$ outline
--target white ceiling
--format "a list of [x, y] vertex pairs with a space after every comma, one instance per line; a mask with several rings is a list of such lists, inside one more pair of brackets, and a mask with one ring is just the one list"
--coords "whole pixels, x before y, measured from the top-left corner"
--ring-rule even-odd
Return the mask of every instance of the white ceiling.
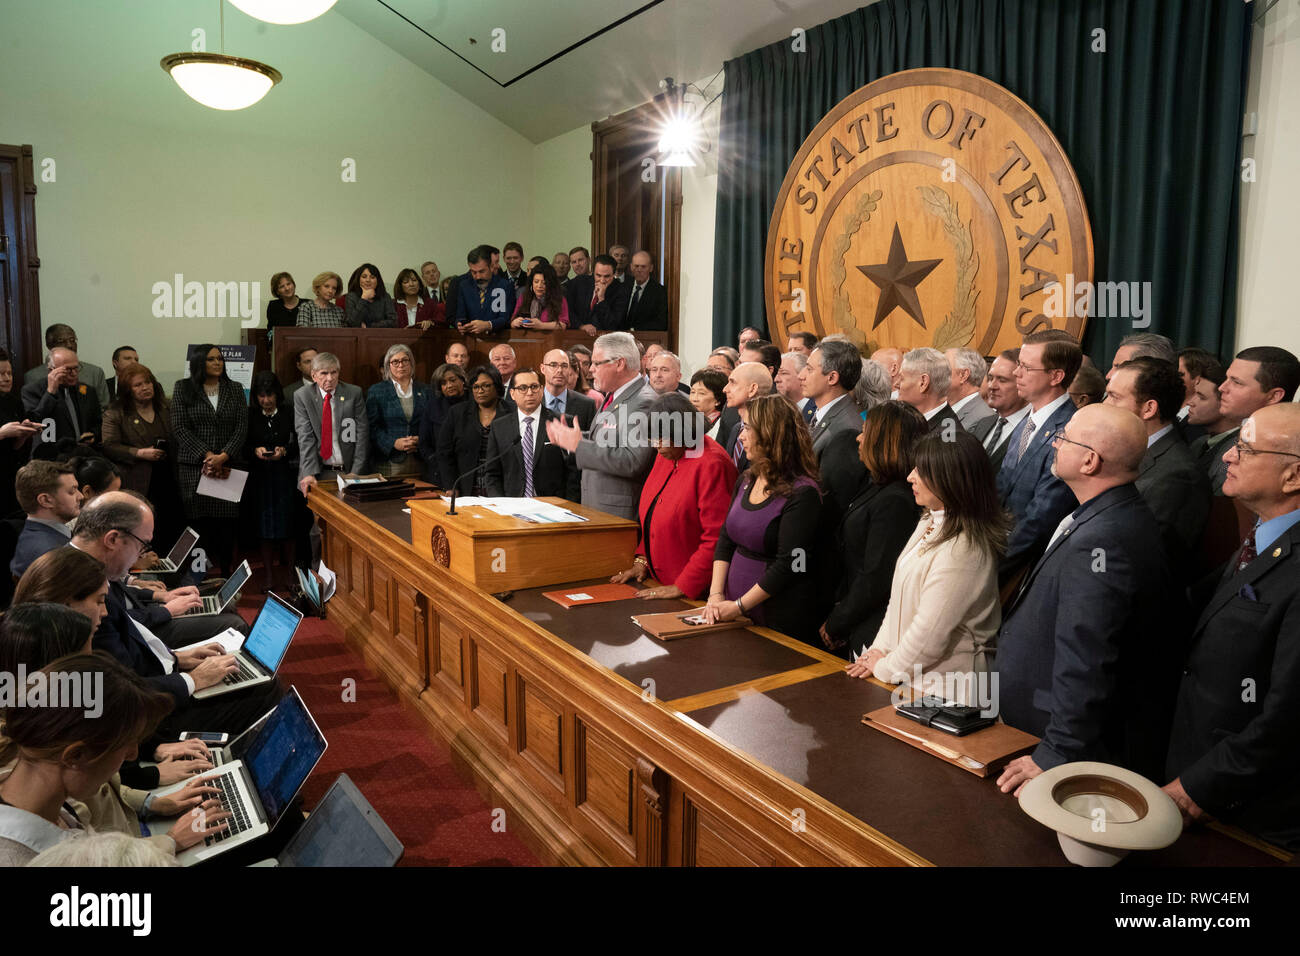
[[[359, 27], [535, 143], [648, 101], [659, 92], [659, 81], [670, 75], [680, 82], [705, 80], [720, 69], [724, 61], [818, 24], [866, 4], [869, 0], [342, 0], [335, 9]], [[493, 51], [493, 30], [504, 29], [504, 50]]]

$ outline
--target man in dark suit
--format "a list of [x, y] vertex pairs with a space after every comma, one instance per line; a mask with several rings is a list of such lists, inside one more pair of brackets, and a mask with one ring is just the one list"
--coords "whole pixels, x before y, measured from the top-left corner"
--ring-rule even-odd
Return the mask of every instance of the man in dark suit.
[[[118, 381], [122, 371], [131, 365], [140, 363], [138, 352], [134, 347], [127, 345], [117, 347], [114, 351], [112, 357], [112, 366], [114, 370], [114, 375], [106, 380], [106, 386], [109, 396], [110, 403], [117, 398]], [[107, 405], [102, 406], [106, 409]]]
[[987, 400], [996, 417], [982, 443], [989, 455], [995, 476], [999, 470], [1006, 454], [1010, 436], [1020, 423], [1032, 410], [1016, 390], [1015, 378], [1020, 349], [1004, 350], [990, 365], [988, 375], [989, 387]]
[[1175, 635], [1180, 596], [1162, 552], [1149, 546], [1157, 526], [1134, 484], [1147, 441], [1139, 419], [1122, 409], [1098, 404], [1081, 410], [1055, 432], [1055, 471], [1081, 503], [1055, 527], [1047, 550], [1026, 577], [1005, 615], [998, 640], [996, 663], [1000, 715], [1008, 725], [1043, 738], [1032, 753], [1010, 762], [997, 782], [1003, 792], [1018, 792], [1026, 781], [1062, 763], [1091, 760], [1116, 763], [1147, 776], [1159, 775], [1168, 738], [1168, 723], [1178, 651]]
[[53, 458], [61, 450], [69, 450], [77, 444], [97, 445], [100, 435], [102, 410], [94, 389], [79, 381], [80, 364], [76, 352], [57, 346], [50, 352], [46, 377], [23, 386], [22, 401], [28, 418], [35, 422], [47, 424], [36, 437], [32, 453], [33, 458]]
[[988, 366], [983, 356], [972, 348], [952, 348], [945, 351], [951, 374], [947, 401], [963, 428], [981, 442], [987, 437], [998, 417], [993, 410], [980, 396], [980, 390], [988, 372]]
[[1185, 392], [1176, 365], [1158, 358], [1140, 357], [1132, 359], [1115, 369], [1108, 384], [1105, 402], [1132, 412], [1142, 421], [1148, 436], [1148, 446], [1136, 484], [1157, 521], [1172, 565], [1184, 572], [1190, 571], [1209, 517], [1211, 490], [1208, 475], [1200, 469], [1175, 425], [1175, 419]]
[[516, 303], [516, 288], [513, 282], [503, 275], [494, 274], [491, 247], [477, 246], [467, 254], [468, 275], [460, 278], [457, 295], [449, 322], [463, 333], [481, 335], [507, 328]]
[[1199, 428], [1203, 433], [1189, 443], [1188, 449], [1196, 462], [1196, 466], [1209, 477], [1212, 493], [1217, 496], [1222, 495], [1222, 485], [1226, 478], [1227, 465], [1223, 458], [1225, 450], [1238, 439], [1241, 419], [1223, 414], [1220, 402], [1219, 388], [1225, 379], [1225, 371], [1217, 363], [1202, 371], [1193, 383], [1191, 397], [1188, 402], [1187, 424]]
[[659, 347], [647, 364], [646, 376], [652, 388], [660, 395], [675, 391], [688, 395], [690, 390], [681, 382], [681, 367], [680, 360], [676, 354]]
[[1295, 732], [1300, 706], [1300, 405], [1285, 403], [1261, 408], [1243, 422], [1240, 440], [1226, 451], [1229, 467], [1222, 491], [1257, 516], [1257, 524], [1239, 552], [1195, 594], [1200, 611], [1178, 691], [1169, 750], [1165, 791], [1178, 803], [1187, 822], [1215, 816], [1293, 851], [1300, 850], [1300, 768], [1295, 759]]
[[[339, 359], [331, 353], [321, 351], [312, 362], [313, 389], [299, 389], [294, 398], [294, 419], [299, 449], [299, 488], [305, 496], [310, 486], [316, 484], [318, 475], [348, 473], [360, 474], [365, 472], [369, 451], [369, 427], [364, 396], [359, 386], [339, 382]], [[324, 422], [328, 403], [329, 423]]]
[[630, 268], [632, 280], [630, 286], [627, 316], [627, 327], [632, 330], [666, 331], [668, 327], [668, 299], [665, 287], [653, 278], [653, 260], [648, 252], [639, 251], [632, 256]]
[[627, 329], [628, 283], [614, 282], [614, 260], [606, 255], [598, 255], [592, 262], [593, 275], [580, 275], [571, 280], [567, 289], [570, 317], [570, 328], [580, 329], [593, 337], [601, 332]]
[[548, 411], [555, 417], [566, 416], [574, 417], [583, 431], [589, 430], [596, 413], [596, 406], [593, 400], [567, 387], [571, 363], [568, 353], [562, 349], [553, 349], [543, 356], [542, 367], [545, 383], [543, 402]]
[[1078, 505], [1073, 493], [1051, 470], [1054, 454], [1051, 440], [1076, 411], [1067, 391], [1082, 362], [1082, 353], [1078, 344], [1049, 331], [1032, 333], [1023, 340], [1016, 375], [1016, 389], [1032, 410], [1009, 435], [1007, 452], [996, 479], [1001, 503], [1017, 520], [998, 571], [1003, 584], [1038, 559], [1059, 522]]
[[17, 541], [16, 549], [10, 564], [10, 571], [15, 578], [20, 578], [34, 560], [46, 553], [69, 544], [70, 534], [67, 523], [79, 515], [82, 498], [72, 466], [45, 460], [33, 460], [18, 470], [15, 481], [16, 498], [27, 516]]
[[813, 452], [819, 456], [825, 444], [835, 432], [843, 430], [857, 433], [861, 428], [861, 411], [851, 395], [860, 378], [862, 369], [861, 359], [856, 347], [846, 341], [822, 341], [813, 351], [799, 375], [805, 397], [812, 399], [816, 408], [810, 427], [813, 441]]
[[423, 263], [420, 270], [423, 284], [425, 288], [426, 296], [431, 302], [443, 302], [440, 286], [441, 275], [436, 262], [431, 260]]
[[951, 369], [944, 354], [935, 349], [922, 347], [910, 350], [903, 358], [900, 368], [899, 399], [914, 407], [924, 415], [932, 432], [950, 436], [963, 427], [947, 401], [951, 375]]
[[581, 478], [573, 457], [558, 446], [550, 443], [546, 436], [546, 423], [557, 418], [542, 404], [543, 388], [539, 373], [530, 367], [515, 371], [511, 394], [516, 406], [514, 411], [498, 415], [491, 427], [487, 454], [486, 479], [489, 496], [530, 497], [562, 497], [574, 502], [580, 502]]
[[754, 362], [747, 362], [737, 365], [730, 375], [724, 390], [728, 409], [735, 412], [736, 420], [723, 444], [738, 472], [743, 472], [748, 464], [747, 454], [739, 437], [747, 417], [747, 406], [754, 398], [771, 393], [771, 377], [764, 365]]

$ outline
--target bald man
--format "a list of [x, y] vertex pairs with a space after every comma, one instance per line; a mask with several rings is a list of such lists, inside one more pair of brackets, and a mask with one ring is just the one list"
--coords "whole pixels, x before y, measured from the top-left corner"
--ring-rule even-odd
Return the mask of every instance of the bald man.
[[1159, 527], [1134, 483], [1147, 447], [1146, 427], [1133, 413], [1115, 406], [1089, 405], [1080, 410], [1055, 433], [1053, 473], [1069, 486], [1080, 504], [1059, 523], [1044, 554], [1032, 568], [1005, 614], [997, 646], [996, 665], [1001, 716], [1007, 724], [1043, 738], [1032, 753], [1010, 762], [997, 782], [1003, 792], [1018, 793], [1024, 783], [1046, 770], [1071, 761], [1100, 761], [1118, 764], [1155, 779], [1163, 768], [1181, 635], [1181, 598], [1159, 542]]
[[576, 418], [583, 431], [589, 430], [596, 413], [596, 406], [593, 400], [568, 387], [571, 364], [569, 355], [564, 349], [552, 349], [543, 356], [541, 367], [544, 383], [543, 404], [555, 416], [568, 416]]
[[902, 367], [903, 352], [896, 348], [879, 348], [871, 356], [871, 360], [882, 366], [890, 376], [892, 393], [891, 398], [898, 399], [898, 391], [902, 374], [901, 365]]
[[631, 257], [630, 270], [632, 282], [629, 293], [627, 316], [628, 329], [643, 331], [666, 331], [668, 326], [668, 299], [665, 287], [653, 277], [654, 264], [649, 252], [639, 251]]
[[1261, 407], [1243, 422], [1239, 438], [1223, 456], [1229, 467], [1222, 489], [1258, 519], [1251, 535], [1218, 575], [1192, 596], [1199, 612], [1179, 686], [1168, 759], [1165, 791], [1179, 804], [1187, 822], [1215, 816], [1295, 852], [1300, 849], [1300, 771], [1295, 760], [1295, 737], [1300, 706], [1300, 405], [1288, 403]]
[[748, 403], [760, 395], [771, 393], [773, 383], [771, 374], [765, 366], [756, 362], [739, 363], [731, 372], [724, 390], [728, 408], [735, 410], [740, 419], [727, 437], [724, 447], [731, 456], [738, 472], [744, 471], [747, 466], [747, 456], [739, 437], [746, 421]]
[[79, 380], [80, 365], [76, 351], [63, 347], [55, 347], [50, 351], [45, 376], [24, 386], [21, 395], [27, 418], [46, 427], [34, 437], [32, 458], [52, 459], [61, 451], [68, 451], [77, 444], [97, 444], [100, 436], [102, 410], [95, 390]]

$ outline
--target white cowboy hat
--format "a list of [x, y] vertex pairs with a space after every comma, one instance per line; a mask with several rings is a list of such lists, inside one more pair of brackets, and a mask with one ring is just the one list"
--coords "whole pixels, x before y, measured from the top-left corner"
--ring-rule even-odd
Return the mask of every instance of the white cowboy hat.
[[1081, 866], [1111, 866], [1132, 850], [1158, 850], [1175, 842], [1182, 833], [1182, 817], [1176, 803], [1152, 781], [1123, 767], [1097, 762], [1072, 762], [1055, 767], [1030, 780], [1021, 791], [1019, 805], [1032, 818], [1055, 831], [1067, 859]]

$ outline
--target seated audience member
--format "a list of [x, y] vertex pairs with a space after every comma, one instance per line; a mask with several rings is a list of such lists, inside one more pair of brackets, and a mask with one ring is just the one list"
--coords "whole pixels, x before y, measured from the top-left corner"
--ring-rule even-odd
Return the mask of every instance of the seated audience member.
[[[98, 654], [79, 654], [63, 657], [41, 669], [47, 680], [71, 680], [79, 685], [93, 681], [100, 691], [103, 713], [93, 713], [80, 701], [58, 700], [43, 707], [9, 706], [2, 710], [6, 738], [0, 746], [0, 763], [14, 763], [0, 783], [0, 866], [20, 866], [59, 843], [86, 835], [87, 829], [68, 808], [68, 800], [93, 801], [103, 785], [116, 773], [123, 759], [134, 756], [141, 741], [151, 735], [172, 708], [168, 697], [151, 689], [121, 665]], [[168, 833], [178, 846], [189, 846], [226, 829], [229, 813], [207, 805], [195, 808]]]
[[889, 347], [878, 349], [871, 355], [870, 359], [880, 365], [889, 374], [891, 385], [891, 399], [897, 399], [901, 375], [901, 365], [903, 358], [903, 353], [900, 349]]
[[788, 339], [786, 351], [802, 354], [806, 359], [819, 342], [815, 334], [808, 332], [792, 332]]
[[861, 375], [861, 358], [856, 347], [846, 342], [828, 340], [824, 338], [810, 356], [801, 374], [801, 381], [804, 395], [813, 400], [816, 410], [809, 426], [814, 453], [818, 455], [834, 433], [840, 431], [847, 431], [857, 435], [861, 427], [860, 409], [854, 401], [852, 393]]
[[707, 622], [728, 621], [741, 617], [820, 647], [816, 617], [808, 612], [816, 604], [817, 577], [793, 556], [798, 552], [808, 556], [816, 550], [821, 504], [816, 461], [808, 432], [794, 407], [779, 395], [762, 394], [748, 403], [746, 426], [741, 435], [750, 465], [737, 481], [715, 551], [711, 586], [705, 613]]
[[572, 345], [569, 351], [570, 361], [570, 389], [578, 391], [598, 405], [603, 404], [605, 396], [593, 387], [592, 364], [592, 353], [590, 348], [582, 344]]
[[407, 268], [400, 271], [394, 284], [393, 295], [395, 314], [395, 327], [400, 328], [409, 328], [418, 327], [425, 330], [435, 325], [445, 325], [445, 308], [439, 308], [441, 304], [427, 298], [427, 293], [418, 274], [414, 269]]
[[506, 343], [501, 343], [492, 347], [489, 352], [489, 361], [501, 377], [503, 385], [508, 391], [511, 384], [511, 378], [518, 364], [516, 354], [512, 346]]
[[468, 376], [472, 401], [463, 402], [450, 410], [444, 421], [436, 443], [441, 487], [450, 490], [454, 487], [460, 495], [487, 495], [488, 480], [486, 468], [481, 467], [487, 462], [491, 428], [498, 416], [513, 413], [513, 407], [505, 398], [505, 387], [495, 367], [484, 365], [473, 368]]
[[25, 385], [22, 394], [26, 417], [35, 423], [54, 422], [53, 435], [44, 429], [34, 437], [33, 458], [50, 458], [69, 451], [78, 444], [89, 446], [98, 444], [100, 440], [102, 410], [95, 389], [79, 380], [81, 365], [76, 352], [57, 345], [49, 354], [47, 374], [43, 379]]
[[[79, 362], [79, 381], [94, 393], [101, 409], [106, 408], [111, 399], [103, 369], [89, 362]], [[55, 323], [45, 329], [45, 343], [47, 352], [51, 352], [56, 348], [62, 348], [74, 353], [78, 352], [78, 340], [76, 332], [72, 327], [62, 323]], [[47, 379], [50, 366], [47, 356], [47, 362], [26, 371], [23, 382], [24, 387], [36, 383], [44, 383]]]
[[761, 339], [749, 341], [739, 355], [741, 363], [750, 362], [756, 362], [766, 367], [773, 380], [779, 371], [781, 362], [781, 354], [778, 348], [770, 342]]
[[951, 373], [951, 367], [943, 353], [931, 348], [918, 348], [908, 351], [902, 360], [898, 390], [900, 399], [915, 407], [926, 417], [932, 431], [942, 434], [953, 434], [950, 430], [961, 428], [960, 421], [947, 402]]
[[[582, 504], [621, 517], [636, 520], [638, 502], [645, 479], [653, 464], [654, 450], [649, 446], [639, 420], [656, 397], [654, 391], [639, 373], [639, 354], [634, 338], [627, 332], [614, 332], [600, 336], [595, 343], [592, 366], [596, 379], [596, 387], [607, 395], [587, 437], [575, 422], [571, 426], [555, 421], [548, 423], [547, 432], [549, 440], [574, 454], [582, 475]], [[589, 436], [600, 433], [599, 442]]]
[[1090, 366], [1083, 366], [1076, 375], [1068, 390], [1069, 397], [1077, 409], [1087, 405], [1100, 403], [1105, 399], [1107, 382], [1100, 372]]
[[285, 402], [291, 412], [293, 407], [293, 396], [301, 387], [310, 387], [313, 383], [311, 377], [311, 363], [318, 351], [310, 346], [298, 350], [295, 354], [295, 367], [298, 374], [293, 381], [283, 387]]
[[591, 276], [579, 276], [570, 282], [567, 290], [571, 328], [578, 328], [590, 335], [594, 336], [601, 332], [621, 330], [626, 328], [629, 284], [617, 282], [614, 275], [614, 261], [609, 255], [599, 255], [594, 258]]
[[736, 351], [739, 354], [745, 347], [747, 343], [763, 339], [763, 336], [758, 329], [750, 326], [745, 326], [740, 332], [738, 336]]
[[173, 388], [172, 411], [172, 430], [176, 445], [178, 485], [187, 520], [202, 537], [210, 568], [219, 576], [231, 570], [239, 507], [237, 503], [198, 493], [198, 485], [204, 475], [216, 478], [227, 477], [233, 464], [239, 464], [247, 434], [248, 406], [242, 387], [229, 378], [220, 347], [205, 344], [194, 348], [189, 357], [189, 377], [179, 380]]
[[557, 278], [548, 263], [543, 263], [531, 268], [525, 283], [521, 287], [511, 324], [513, 328], [541, 331], [555, 331], [567, 329], [569, 325], [569, 309]]
[[528, 274], [527, 270], [522, 267], [524, 253], [521, 245], [517, 242], [506, 242], [502, 253], [505, 276], [518, 288], [526, 284]]
[[[819, 633], [827, 648], [845, 647], [851, 659], [860, 658], [875, 639], [888, 607], [895, 564], [917, 526], [920, 510], [907, 479], [914, 466], [914, 446], [928, 431], [923, 417], [909, 404], [889, 400], [868, 410], [855, 444], [864, 466], [857, 488], [843, 513], [835, 535], [839, 562], [833, 606]], [[884, 370], [871, 362], [887, 385]], [[856, 677], [869, 673], [864, 666]]]
[[417, 451], [423, 465], [423, 479], [438, 487], [443, 487], [437, 455], [437, 441], [443, 424], [452, 407], [468, 400], [467, 377], [463, 368], [458, 364], [448, 362], [439, 367], [433, 374], [431, 392], [420, 417]]
[[949, 364], [951, 377], [947, 401], [963, 428], [982, 442], [998, 418], [979, 394], [988, 370], [988, 365], [978, 351], [968, 348], [952, 348], [944, 352]]
[[33, 436], [39, 434], [40, 426], [28, 421], [21, 399], [20, 389], [14, 387], [13, 365], [9, 352], [0, 347], [0, 517], [13, 515], [19, 507], [14, 491], [14, 483], [18, 469], [25, 464], [31, 450]]
[[414, 379], [415, 359], [412, 351], [407, 345], [397, 344], [389, 347], [385, 355], [381, 374], [384, 380], [370, 387], [366, 395], [366, 408], [369, 419], [369, 431], [371, 444], [370, 465], [384, 475], [394, 477], [420, 474], [422, 470], [418, 452], [420, 422], [430, 399], [430, 387]]
[[71, 536], [70, 523], [80, 515], [82, 498], [74, 470], [69, 464], [34, 459], [17, 472], [15, 487], [17, 499], [27, 516], [19, 535], [15, 552], [9, 566], [10, 573], [16, 578], [21, 577], [31, 563], [42, 554], [68, 544]]
[[106, 385], [110, 399], [109, 405], [118, 397], [117, 383], [123, 371], [130, 365], [140, 364], [140, 360], [136, 349], [131, 346], [120, 346], [113, 351], [112, 362], [114, 375], [106, 380]]
[[1292, 851], [1300, 850], [1300, 773], [1295, 762], [1295, 721], [1300, 680], [1300, 405], [1286, 403], [1263, 406], [1242, 422], [1239, 440], [1226, 451], [1229, 467], [1222, 490], [1258, 518], [1253, 531], [1220, 574], [1208, 579], [1193, 597], [1198, 614], [1176, 698], [1168, 759], [1165, 791], [1179, 804], [1186, 822], [1217, 818]]
[[1201, 375], [1195, 380], [1186, 418], [1187, 424], [1202, 430], [1202, 434], [1189, 444], [1189, 450], [1196, 462], [1197, 467], [1208, 475], [1214, 496], [1222, 495], [1222, 487], [1228, 469], [1223, 454], [1237, 439], [1240, 429], [1240, 419], [1222, 414], [1219, 390], [1225, 378], [1225, 370], [1217, 364], [1203, 369]]
[[1134, 413], [1142, 422], [1148, 436], [1148, 449], [1139, 469], [1136, 485], [1159, 525], [1173, 569], [1180, 572], [1189, 571], [1188, 563], [1199, 547], [1209, 514], [1211, 491], [1208, 476], [1200, 469], [1174, 424], [1182, 394], [1182, 383], [1173, 364], [1159, 359], [1140, 357], [1128, 361], [1118, 368], [1108, 384], [1106, 403]]
[[765, 365], [755, 362], [738, 364], [728, 378], [728, 383], [724, 390], [728, 409], [736, 413], [737, 421], [724, 443], [724, 449], [730, 455], [739, 474], [748, 467], [745, 444], [740, 440], [747, 418], [747, 408], [752, 399], [772, 393], [772, 379]]
[[815, 404], [811, 399], [804, 396], [800, 376], [807, 361], [807, 354], [795, 351], [783, 353], [774, 382], [775, 390], [797, 407], [806, 422], [810, 422], [815, 411]]
[[460, 367], [463, 373], [468, 370], [470, 357], [468, 349], [464, 343], [460, 342], [452, 342], [447, 348], [444, 357], [444, 363], [449, 364], [454, 364]]
[[104, 493], [119, 490], [122, 486], [121, 475], [109, 460], [99, 456], [71, 457], [67, 463], [74, 471], [81, 498], [81, 504], [83, 508]]
[[529, 497], [561, 497], [577, 503], [580, 498], [580, 477], [572, 456], [545, 440], [546, 423], [557, 418], [542, 403], [543, 388], [539, 373], [533, 368], [517, 370], [512, 379], [510, 393], [515, 406], [515, 414], [499, 414], [491, 425], [485, 467], [488, 492], [490, 496]]
[[444, 306], [443, 315], [443, 321], [445, 325], [445, 298], [442, 293], [441, 280], [441, 275], [436, 262], [431, 260], [425, 262], [421, 265], [420, 274], [424, 291], [424, 299]]
[[1135, 358], [1144, 357], [1159, 359], [1177, 366], [1177, 356], [1172, 343], [1168, 337], [1153, 333], [1136, 333], [1124, 337], [1114, 355], [1111, 366], [1105, 377], [1108, 383], [1121, 365]]
[[640, 536], [631, 567], [610, 577], [613, 583], [642, 582], [648, 576], [661, 584], [639, 591], [638, 598], [702, 598], [712, 578], [712, 568], [719, 532], [726, 515], [736, 480], [735, 467], [720, 445], [702, 433], [702, 417], [685, 397], [673, 391], [662, 394], [649, 406], [650, 420], [662, 422], [656, 447], [657, 455], [642, 491], [639, 506]]
[[1067, 391], [1082, 362], [1082, 353], [1077, 343], [1060, 339], [1049, 331], [1032, 333], [1024, 338], [1016, 368], [1016, 390], [1030, 410], [1005, 440], [1007, 449], [997, 476], [1000, 499], [1016, 520], [1000, 570], [1001, 581], [1006, 586], [1014, 576], [1037, 560], [1060, 521], [1078, 505], [1070, 487], [1052, 473], [1054, 454], [1052, 439], [1076, 411]]
[[1006, 454], [1010, 435], [1032, 410], [1025, 400], [1020, 396], [1016, 386], [1016, 377], [1020, 349], [1003, 350], [990, 365], [985, 381], [988, 386], [986, 401], [998, 416], [983, 443], [996, 475], [999, 470]]
[[998, 631], [1000, 612], [996, 567], [1011, 523], [998, 502], [993, 472], [979, 442], [961, 429], [948, 438], [932, 429], [914, 448], [915, 466], [908, 477], [916, 503], [925, 509], [895, 564], [887, 607], [881, 626], [867, 652], [846, 669], [851, 676], [873, 676], [890, 684], [911, 683], [914, 695], [926, 687], [919, 675], [944, 676], [945, 695], [950, 685], [959, 704], [977, 701], [976, 677], [990, 669], [985, 655]]
[[729, 376], [738, 363], [738, 353], [733, 354], [734, 350], [724, 347], [711, 352], [706, 362], [706, 367], [718, 371]]
[[313, 389], [299, 389], [294, 399], [294, 421], [298, 442], [299, 461], [298, 488], [305, 496], [321, 476], [337, 478], [340, 473], [365, 474], [370, 449], [369, 420], [364, 396], [360, 387], [339, 381], [339, 360], [333, 353], [320, 352], [312, 362]]
[[269, 286], [274, 295], [267, 304], [266, 315], [268, 329], [297, 325], [298, 311], [303, 301], [297, 296], [295, 283], [289, 272], [279, 272], [272, 276]]
[[326, 271], [319, 274], [314, 278], [312, 284], [314, 299], [300, 303], [295, 324], [300, 327], [327, 328], [341, 328], [347, 325], [345, 310], [339, 307], [334, 301], [343, 289], [343, 282], [338, 274]]
[[172, 542], [182, 529], [182, 509], [175, 476], [169, 461], [174, 450], [171, 426], [171, 407], [159, 382], [148, 367], [137, 364], [123, 367], [117, 377], [117, 396], [104, 414], [102, 447], [105, 454], [122, 469], [122, 488], [143, 494], [153, 503], [158, 521], [157, 532], [161, 541]]
[[[891, 386], [888, 374], [879, 364], [862, 358], [862, 373], [852, 392], [853, 401], [864, 414], [873, 408], [890, 400]], [[811, 411], [807, 416], [810, 422], [815, 412], [815, 405], [811, 405]]]
[[589, 430], [596, 411], [596, 405], [594, 401], [570, 386], [570, 376], [573, 370], [571, 357], [562, 349], [552, 349], [543, 356], [542, 369], [545, 385], [543, 400], [546, 407], [554, 417], [573, 416], [584, 431]]
[[665, 287], [653, 277], [654, 263], [647, 251], [639, 251], [632, 256], [630, 266], [631, 279], [627, 315], [627, 327], [634, 330], [651, 331], [666, 331], [668, 327], [668, 299]]
[[649, 363], [647, 377], [656, 394], [663, 395], [673, 392], [678, 392], [684, 395], [690, 390], [681, 381], [681, 360], [673, 353], [665, 349], [661, 349]]
[[692, 406], [704, 416], [705, 435], [721, 445], [730, 435], [732, 430], [739, 422], [739, 414], [727, 407], [725, 391], [728, 381], [728, 375], [711, 368], [704, 368], [692, 375], [689, 397]]
[[557, 277], [562, 289], [567, 286], [570, 270], [570, 258], [567, 252], [559, 251], [554, 254], [550, 263]]
[[590, 267], [590, 253], [585, 247], [579, 246], [573, 248], [569, 251], [568, 258], [572, 271], [574, 277], [587, 275]]
[[1162, 550], [1151, 546], [1159, 531], [1135, 484], [1148, 438], [1142, 422], [1125, 409], [1106, 404], [1083, 407], [1054, 433], [1055, 470], [1080, 503], [1057, 526], [1045, 554], [1036, 562], [1008, 607], [997, 645], [1001, 717], [1008, 725], [1043, 738], [1033, 751], [1009, 763], [997, 781], [1003, 792], [1019, 792], [1024, 783], [1044, 771], [1073, 760], [1117, 763], [1148, 777], [1159, 777], [1167, 742], [1172, 685], [1181, 648], [1177, 637], [1184, 623], [1179, 593]]
[[370, 263], [364, 263], [355, 270], [348, 281], [346, 302], [344, 307], [346, 327], [354, 328], [394, 328], [396, 324], [395, 302], [385, 289], [379, 269]]
[[279, 381], [271, 371], [257, 372], [251, 384], [248, 432], [244, 452], [249, 472], [241, 505], [244, 512], [242, 523], [250, 539], [257, 542], [261, 557], [266, 591], [292, 583], [287, 579], [276, 582], [276, 568], [289, 568], [292, 563], [285, 552], [287, 543], [303, 534], [310, 522], [300, 495], [295, 494], [298, 471], [298, 451], [293, 410], [286, 405]]
[[479, 245], [467, 254], [468, 275], [459, 282], [454, 314], [451, 321], [463, 333], [481, 335], [501, 330], [508, 326], [516, 304], [516, 286], [503, 275], [495, 275], [490, 247]]

